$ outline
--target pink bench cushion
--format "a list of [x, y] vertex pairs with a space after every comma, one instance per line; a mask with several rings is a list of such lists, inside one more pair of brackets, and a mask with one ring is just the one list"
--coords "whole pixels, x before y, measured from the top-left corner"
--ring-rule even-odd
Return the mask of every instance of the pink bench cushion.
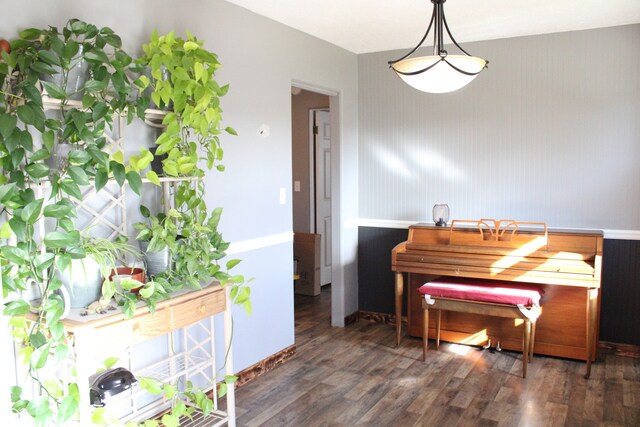
[[442, 277], [426, 283], [418, 289], [421, 295], [427, 294], [431, 296], [493, 303], [515, 305], [521, 304], [526, 306], [539, 305], [542, 296], [544, 292], [539, 286], [528, 283], [523, 283], [513, 284], [509, 282], [490, 280], [452, 277]]

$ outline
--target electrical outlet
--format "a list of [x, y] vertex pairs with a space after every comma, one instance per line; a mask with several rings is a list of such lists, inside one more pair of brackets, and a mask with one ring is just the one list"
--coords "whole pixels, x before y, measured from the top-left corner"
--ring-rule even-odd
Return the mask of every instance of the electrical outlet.
[[296, 192], [300, 192], [300, 181], [294, 181], [294, 191]]

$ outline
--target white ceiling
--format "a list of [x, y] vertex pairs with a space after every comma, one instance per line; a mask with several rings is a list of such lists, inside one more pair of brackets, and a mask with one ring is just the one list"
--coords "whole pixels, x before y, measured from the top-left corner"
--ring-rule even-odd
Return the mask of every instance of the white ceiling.
[[[334, 44], [355, 53], [362, 53], [414, 47], [427, 29], [433, 6], [429, 0], [226, 0], [232, 3]], [[640, 22], [640, 0], [450, 0], [445, 3], [444, 8], [450, 30], [458, 42], [485, 40], [622, 25]]]

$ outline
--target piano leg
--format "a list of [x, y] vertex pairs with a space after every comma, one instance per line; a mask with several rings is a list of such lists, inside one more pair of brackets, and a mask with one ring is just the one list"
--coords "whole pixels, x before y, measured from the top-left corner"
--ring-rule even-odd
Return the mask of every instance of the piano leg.
[[523, 344], [523, 378], [526, 378], [528, 364], [529, 362], [528, 358], [530, 350], [531, 328], [531, 321], [527, 319], [524, 323]]
[[599, 288], [591, 288], [587, 290], [587, 344], [586, 355], [587, 361], [585, 377], [587, 379], [590, 377], [592, 360], [595, 358], [596, 340], [596, 327], [598, 303]]
[[402, 321], [402, 303], [404, 286], [403, 273], [395, 273], [395, 299], [396, 321], [396, 348], [398, 348], [400, 344], [401, 331]]

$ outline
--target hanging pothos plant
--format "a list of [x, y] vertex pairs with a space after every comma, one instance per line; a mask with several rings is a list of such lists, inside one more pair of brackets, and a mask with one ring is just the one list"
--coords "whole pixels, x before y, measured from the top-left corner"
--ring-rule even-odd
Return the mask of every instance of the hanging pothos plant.
[[[218, 230], [222, 209], [217, 208], [209, 212], [206, 206], [203, 181], [199, 179], [204, 176], [206, 169], [224, 171], [222, 163], [223, 153], [219, 136], [224, 132], [236, 136], [235, 130], [230, 127], [222, 128], [222, 111], [219, 100], [228, 92], [228, 85], [220, 86], [215, 79], [215, 72], [221, 66], [216, 55], [203, 48], [203, 42], [187, 32], [187, 40], [175, 36], [173, 32], [160, 36], [154, 31], [149, 43], [143, 46], [144, 54], [138, 63], [151, 68], [151, 79], [141, 76], [142, 83], [152, 87], [151, 98], [158, 107], [173, 106], [162, 121], [164, 129], [156, 141], [156, 156], [167, 155], [162, 163], [164, 174], [173, 177], [191, 177], [195, 179], [178, 181], [175, 196], [175, 206], [170, 219], [176, 225], [172, 229], [176, 234], [167, 238], [167, 227], [161, 227], [162, 239], [166, 241], [176, 260], [175, 267], [166, 275], [155, 279], [165, 288], [177, 283], [197, 287], [214, 279], [219, 281], [222, 285], [231, 284], [231, 295], [234, 302], [243, 306], [247, 312], [251, 312], [250, 291], [242, 275], [230, 275], [228, 271], [238, 264], [239, 260], [227, 261], [224, 269], [217, 263], [224, 258], [229, 244], [225, 242]], [[157, 240], [160, 236], [154, 235], [154, 229], [143, 223], [135, 225], [140, 231], [139, 240]], [[148, 218], [149, 210], [144, 208], [143, 212]], [[156, 223], [165, 221], [164, 217]]]
[[[176, 236], [180, 235], [183, 243], [171, 246], [177, 264], [170, 274], [158, 276], [145, 285], [142, 297], [152, 311], [156, 301], [167, 297], [169, 292], [185, 284], [196, 287], [213, 279], [231, 287], [232, 300], [251, 312], [250, 291], [241, 275], [231, 275], [228, 271], [240, 262], [235, 259], [219, 265], [228, 246], [218, 231], [221, 209], [207, 210], [201, 178], [207, 169], [224, 170], [219, 136], [223, 131], [235, 135], [233, 128], [222, 129], [219, 99], [229, 88], [215, 83], [214, 74], [219, 65], [216, 56], [202, 47], [202, 42], [189, 34], [186, 41], [172, 34], [160, 37], [154, 32], [143, 57], [135, 61], [121, 49], [121, 39], [112, 31], [73, 18], [62, 28], [26, 29], [12, 43], [12, 52], [1, 52], [0, 69], [0, 206], [3, 221], [0, 227], [0, 262], [3, 297], [13, 296], [3, 310], [21, 347], [20, 356], [38, 389], [33, 397], [27, 396], [19, 385], [12, 387], [11, 398], [14, 412], [27, 412], [40, 426], [63, 425], [77, 413], [80, 401], [74, 373], [62, 378], [51, 374], [51, 367], [68, 357], [69, 343], [60, 318], [65, 307], [57, 291], [62, 285], [55, 272], [67, 270], [72, 260], [87, 257], [82, 237], [74, 224], [77, 214], [74, 199], [82, 200], [82, 187], [91, 186], [99, 192], [112, 178], [121, 186], [127, 183], [138, 195], [142, 190], [141, 174], [154, 157], [146, 148], [125, 160], [121, 151], [113, 151], [104, 136], [116, 117], [126, 115], [128, 122], [142, 115], [150, 100], [141, 93], [150, 84], [152, 89], [151, 97], [158, 106], [173, 105], [163, 122], [165, 129], [156, 142], [158, 155], [167, 154], [162, 170], [170, 177], [195, 177], [178, 183], [173, 217]], [[198, 405], [206, 415], [211, 410], [211, 401], [203, 391], [190, 386], [180, 394]], [[149, 391], [174, 399], [178, 393], [173, 386], [153, 379], [146, 379], [140, 383]], [[177, 425], [178, 418], [192, 410], [179, 402], [161, 421], [166, 425]], [[15, 294], [27, 290], [30, 283], [36, 283], [42, 296], [39, 307]], [[125, 291], [123, 301], [125, 316], [131, 316], [140, 295]], [[151, 67], [151, 80], [143, 75], [133, 83], [128, 76], [145, 66]], [[102, 408], [94, 412], [93, 421], [99, 425], [112, 422]], [[55, 115], [47, 114], [44, 93], [59, 104]], [[115, 291], [112, 281], [105, 280], [102, 292], [109, 299]], [[223, 396], [234, 377], [225, 377], [218, 394]], [[74, 77], [80, 67], [89, 74], [79, 83]], [[159, 184], [158, 176], [150, 171], [145, 175], [152, 183]], [[48, 195], [33, 189], [44, 184], [50, 188]], [[46, 232], [42, 234], [36, 224], [47, 222]], [[159, 425], [157, 421], [146, 421], [145, 426]], [[109, 358], [104, 367], [109, 368], [115, 361]], [[38, 311], [35, 317], [28, 314], [34, 307]], [[68, 145], [67, 150], [60, 151], [60, 145]]]

